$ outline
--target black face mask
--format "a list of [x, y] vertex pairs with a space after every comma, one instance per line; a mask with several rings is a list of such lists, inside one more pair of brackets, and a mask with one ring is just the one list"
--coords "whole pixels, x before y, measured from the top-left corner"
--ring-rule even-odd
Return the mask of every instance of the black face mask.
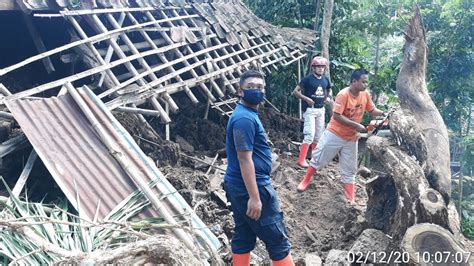
[[254, 88], [249, 88], [251, 89], [242, 90], [243, 94], [242, 100], [243, 99], [248, 103], [256, 105], [262, 103], [264, 100], [265, 93], [260, 89]]

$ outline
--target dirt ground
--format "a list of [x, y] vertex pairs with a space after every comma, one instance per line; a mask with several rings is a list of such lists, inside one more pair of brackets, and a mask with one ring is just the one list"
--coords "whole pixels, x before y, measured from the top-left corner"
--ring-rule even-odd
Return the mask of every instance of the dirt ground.
[[[303, 263], [306, 253], [314, 253], [320, 256], [323, 260], [331, 249], [348, 250], [354, 241], [367, 226], [364, 218], [365, 206], [367, 199], [364, 187], [359, 183], [357, 187], [357, 205], [351, 206], [345, 202], [337, 161], [332, 162], [328, 167], [316, 173], [314, 181], [305, 193], [298, 193], [296, 188], [305, 170], [295, 165], [298, 148], [292, 141], [297, 141], [300, 133], [301, 122], [297, 119], [277, 113], [270, 109], [266, 109], [261, 112], [262, 121], [273, 144], [273, 151], [279, 155], [278, 161], [279, 166], [271, 177], [273, 184], [276, 188], [285, 217], [294, 259]], [[172, 166], [159, 166], [168, 179], [181, 193], [186, 200], [194, 207], [198, 204], [197, 213], [218, 237], [223, 240], [224, 246], [222, 254], [225, 261], [230, 262], [230, 241], [233, 231], [233, 221], [230, 206], [225, 206], [215, 197], [211, 196], [213, 191], [217, 191], [221, 196], [226, 194], [222, 191], [223, 171], [212, 169], [206, 174], [210, 166], [188, 157], [180, 156], [179, 164]], [[218, 123], [194, 117], [195, 121], [186, 127], [193, 129], [182, 132], [182, 128], [175, 128], [175, 137], [180, 136], [178, 140], [185, 148], [187, 154], [208, 161], [224, 147], [225, 138], [213, 136], [216, 135], [225, 136], [225, 118], [219, 118]], [[258, 241], [256, 249], [252, 253], [252, 261], [256, 263], [270, 263], [263, 242]], [[213, 128], [211, 137], [201, 141], [202, 135], [201, 127]], [[226, 161], [224, 155], [219, 157], [215, 165], [224, 169]], [[180, 114], [177, 119], [182, 121], [190, 118], [189, 114]], [[181, 115], [187, 117], [180, 120]], [[143, 141], [141, 145], [148, 146]]]
[[[304, 261], [306, 253], [316, 253], [323, 259], [331, 249], [348, 250], [354, 241], [367, 226], [364, 217], [366, 197], [364, 188], [358, 185], [357, 196], [357, 205], [351, 206], [345, 202], [336, 161], [315, 175], [315, 179], [306, 192], [300, 194], [296, 190], [300, 177], [304, 174], [304, 170], [294, 166], [295, 157], [280, 158], [281, 165], [278, 170], [272, 177], [272, 181], [277, 191], [284, 214], [294, 258], [298, 261]], [[217, 174], [208, 178], [203, 171], [196, 170], [186, 167], [165, 167], [161, 169], [170, 181], [193, 207], [201, 200], [206, 201], [197, 208], [198, 214], [217, 236], [224, 234], [226, 241], [230, 241], [233, 231], [233, 221], [230, 209], [218, 204], [208, 193], [208, 188], [212, 186], [210, 181], [218, 175], [222, 182], [223, 175]], [[256, 263], [265, 263], [270, 262], [263, 243], [259, 241], [256, 248], [253, 252], [252, 260]], [[230, 249], [229, 245], [222, 252], [225, 260], [230, 261]], [[205, 195], [193, 198], [192, 191], [207, 191]], [[217, 191], [223, 194], [222, 190]]]

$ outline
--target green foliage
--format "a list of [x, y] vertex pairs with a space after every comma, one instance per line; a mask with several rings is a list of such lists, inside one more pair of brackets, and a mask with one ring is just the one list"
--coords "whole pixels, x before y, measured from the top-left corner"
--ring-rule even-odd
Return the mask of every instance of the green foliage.
[[468, 238], [472, 240], [474, 240], [474, 198], [472, 197], [471, 197], [461, 202], [462, 209], [461, 214], [461, 230], [463, 234], [464, 235]]
[[[131, 239], [135, 240], [135, 231], [147, 232], [151, 224], [163, 224], [163, 220], [144, 220], [139, 223], [130, 224], [125, 222], [149, 205], [141, 191], [137, 190], [124, 200], [123, 205], [119, 205], [106, 217], [103, 223], [86, 221], [77, 216], [66, 211], [67, 206], [53, 207], [38, 203], [31, 203], [20, 201], [17, 197], [10, 195], [11, 203], [0, 212], [0, 218], [11, 223], [12, 227], [3, 227], [0, 231], [0, 259], [18, 264], [33, 265], [49, 265], [64, 259], [59, 255], [44, 249], [38, 239], [58, 249], [75, 252], [89, 252], [119, 245]], [[148, 185], [151, 187], [155, 186], [159, 180], [155, 180]], [[10, 194], [11, 193], [3, 178], [0, 176]], [[30, 231], [22, 231], [25, 227]], [[134, 225], [140, 227], [131, 229]]]
[[461, 164], [465, 166], [465, 170], [470, 172], [465, 174], [468, 174], [473, 170], [474, 166], [474, 135], [469, 135], [465, 137], [464, 137], [461, 142], [461, 147], [463, 152], [460, 159], [461, 159]]
[[[376, 99], [380, 92], [384, 92], [389, 97], [389, 102], [396, 102], [395, 85], [403, 55], [404, 34], [406, 26], [413, 14], [413, 5], [418, 5], [421, 11], [426, 32], [428, 47], [428, 63], [426, 80], [430, 94], [441, 114], [447, 127], [459, 135], [466, 135], [465, 129], [470, 109], [474, 104], [473, 52], [472, 45], [474, 16], [472, 0], [390, 0], [382, 1], [360, 0], [335, 0], [329, 48], [331, 64], [330, 70], [334, 93], [347, 86], [352, 68], [365, 67], [372, 73], [369, 86]], [[246, 2], [256, 15], [273, 24], [282, 26], [314, 28], [315, 22], [316, 1], [298, 0], [282, 0], [277, 2], [269, 0], [247, 0]], [[274, 72], [266, 80], [271, 89], [268, 93], [273, 103], [282, 110], [293, 115], [298, 114], [298, 103], [290, 94], [297, 82], [297, 68], [295, 64], [284, 69]], [[466, 168], [474, 167], [474, 136], [467, 135], [461, 144], [464, 152], [461, 159]], [[461, 226], [464, 234], [473, 240], [474, 234], [474, 214], [464, 210]], [[309, 57], [302, 63], [303, 75], [308, 74]], [[468, 196], [463, 204], [473, 204], [474, 199]], [[379, 44], [379, 59], [375, 58], [377, 43]], [[320, 11], [319, 26], [321, 26], [323, 10]], [[315, 52], [320, 46], [316, 43]]]

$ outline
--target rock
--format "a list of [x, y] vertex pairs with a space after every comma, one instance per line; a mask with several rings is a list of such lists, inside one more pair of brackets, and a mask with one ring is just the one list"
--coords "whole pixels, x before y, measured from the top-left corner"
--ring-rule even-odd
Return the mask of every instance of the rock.
[[349, 254], [354, 255], [356, 259], [350, 261], [354, 261], [360, 258], [364, 261], [375, 263], [370, 256], [367, 258], [364, 257], [364, 254], [386, 254], [389, 245], [391, 241], [389, 237], [386, 234], [379, 230], [373, 229], [365, 229], [362, 233], [354, 243], [350, 249]]
[[349, 265], [348, 256], [348, 251], [332, 249], [333, 250], [330, 250], [327, 256], [324, 264], [327, 265]]
[[305, 265], [308, 266], [320, 266], [322, 265], [322, 261], [320, 257], [315, 253], [307, 253], [305, 257]]
[[195, 150], [193, 146], [187, 141], [182, 137], [178, 135], [177, 137], [176, 135], [176, 143], [178, 143], [180, 147], [180, 149], [186, 153], [193, 153]]

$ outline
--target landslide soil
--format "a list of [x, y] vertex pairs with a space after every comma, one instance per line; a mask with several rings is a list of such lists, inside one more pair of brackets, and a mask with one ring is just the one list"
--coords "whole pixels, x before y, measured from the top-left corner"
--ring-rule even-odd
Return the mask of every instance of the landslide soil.
[[[364, 218], [366, 198], [365, 188], [361, 184], [357, 184], [357, 205], [351, 206], [345, 202], [337, 161], [332, 162], [329, 166], [316, 173], [314, 181], [305, 193], [298, 193], [296, 187], [305, 170], [295, 166], [298, 148], [293, 142], [301, 140], [301, 121], [277, 112], [269, 108], [263, 108], [259, 113], [264, 126], [273, 145], [273, 151], [280, 156], [277, 161], [280, 165], [270, 178], [277, 191], [284, 214], [293, 255], [296, 261], [303, 262], [306, 253], [316, 253], [324, 260], [331, 249], [348, 250], [354, 241], [367, 226]], [[171, 142], [156, 136], [153, 141], [148, 141], [131, 116], [118, 116], [122, 123], [127, 124], [131, 133], [145, 152], [158, 163], [159, 168], [210, 228], [222, 241], [224, 247], [221, 253], [226, 262], [230, 262], [230, 242], [233, 232], [233, 221], [230, 207], [224, 205], [213, 195], [212, 191], [225, 195], [222, 189], [223, 172], [212, 168], [207, 175], [209, 166], [198, 161], [182, 155], [183, 153], [201, 160], [209, 160], [219, 153], [215, 166], [225, 169], [226, 165], [225, 152], [225, 128], [228, 118], [219, 116], [217, 112], [211, 110], [207, 120], [203, 119], [204, 107], [196, 107], [186, 111], [182, 111], [171, 118], [175, 121], [171, 126]], [[259, 240], [256, 248], [252, 253], [252, 261], [256, 263], [266, 263], [270, 262], [263, 243]], [[150, 123], [159, 134], [164, 137], [163, 126], [156, 120]]]

